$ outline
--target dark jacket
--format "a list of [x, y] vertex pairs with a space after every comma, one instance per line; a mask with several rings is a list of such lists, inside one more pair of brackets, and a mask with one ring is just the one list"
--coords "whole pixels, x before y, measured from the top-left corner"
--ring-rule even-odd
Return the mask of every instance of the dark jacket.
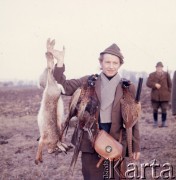
[[[163, 73], [160, 77], [156, 72], [152, 72], [154, 73], [149, 74], [149, 76], [147, 80], [146, 84], [150, 89], [151, 87], [151, 100], [158, 101], [169, 101], [171, 96], [171, 90], [172, 84], [170, 76], [167, 72], [163, 72]], [[156, 83], [159, 83], [161, 86], [160, 90], [159, 88], [158, 90], [155, 86]]]
[[[120, 132], [121, 128], [122, 130], [122, 135], [123, 133], [122, 139], [122, 143], [124, 148], [124, 152], [122, 153], [126, 154], [127, 143], [126, 140], [126, 134], [125, 129], [123, 126], [123, 121], [121, 113], [120, 99], [122, 98], [123, 93], [122, 88], [120, 82], [116, 89], [115, 99], [114, 100], [112, 110], [112, 123], [110, 133], [116, 140], [119, 140]], [[61, 68], [55, 67], [54, 72], [54, 76], [58, 83], [62, 84], [65, 90], [66, 94], [71, 96], [75, 91], [78, 87], [80, 87], [85, 80], [87, 80], [88, 76], [85, 76], [79, 79], [75, 79], [67, 80], [66, 79], [65, 75], [63, 74], [65, 70], [65, 66]], [[139, 147], [140, 141], [139, 130], [138, 123], [136, 123], [136, 124], [133, 128], [133, 134], [135, 141], [133, 141], [133, 151], [135, 152], [139, 152], [140, 150], [140, 145]], [[94, 149], [88, 137], [88, 135], [86, 131], [83, 136], [83, 141], [81, 147], [81, 151], [84, 152], [94, 152]], [[95, 89], [96, 93], [99, 100], [100, 100], [100, 88], [101, 86], [100, 81], [100, 77], [96, 80]], [[129, 85], [131, 86], [130, 90], [134, 96], [135, 93], [135, 89], [134, 85]], [[92, 133], [94, 134], [96, 130], [96, 124], [92, 129]], [[98, 110], [99, 112], [99, 107]]]
[[172, 105], [172, 114], [175, 115], [176, 115], [176, 70], [174, 73], [173, 80], [172, 93], [172, 97], [171, 101]]

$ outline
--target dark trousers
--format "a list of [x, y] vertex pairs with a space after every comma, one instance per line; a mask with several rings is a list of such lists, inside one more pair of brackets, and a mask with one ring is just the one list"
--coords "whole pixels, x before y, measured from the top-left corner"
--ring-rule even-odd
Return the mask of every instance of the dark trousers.
[[162, 113], [166, 113], [167, 111], [168, 105], [168, 101], [152, 101], [153, 113], [158, 113], [158, 109], [161, 108]]
[[[98, 169], [96, 166], [100, 158], [96, 152], [94, 153], [88, 153], [82, 152], [81, 161], [82, 159], [82, 171], [84, 179], [85, 180], [100, 180], [109, 179], [109, 165], [110, 162], [107, 160], [102, 163]], [[120, 180], [119, 175], [119, 174], [123, 173], [123, 178], [124, 176], [124, 175], [126, 167], [125, 160], [123, 160], [123, 163], [119, 166], [115, 168], [113, 168], [115, 163], [111, 163], [111, 180], [112, 178], [116, 180]], [[122, 168], [119, 168], [120, 167]]]
[[152, 101], [153, 113], [154, 122], [154, 126], [157, 126], [158, 116], [158, 109], [161, 108], [162, 114], [161, 118], [162, 122], [161, 128], [162, 127], [166, 127], [165, 121], [166, 122], [167, 115], [168, 101]]

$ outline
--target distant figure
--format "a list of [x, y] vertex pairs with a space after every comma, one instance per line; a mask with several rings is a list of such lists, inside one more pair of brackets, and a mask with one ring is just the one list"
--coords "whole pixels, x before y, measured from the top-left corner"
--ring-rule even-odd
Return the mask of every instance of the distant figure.
[[172, 93], [171, 106], [172, 104], [172, 115], [175, 116], [176, 119], [176, 70], [174, 73], [173, 80]]
[[162, 62], [158, 62], [156, 65], [156, 71], [149, 74], [146, 85], [150, 88], [151, 88], [151, 100], [153, 109], [154, 127], [157, 127], [158, 125], [158, 109], [161, 108], [162, 114], [162, 123], [160, 127], [166, 127], [167, 110], [168, 106], [168, 102], [170, 101], [171, 91], [172, 84], [170, 76], [168, 72], [163, 71], [163, 64]]

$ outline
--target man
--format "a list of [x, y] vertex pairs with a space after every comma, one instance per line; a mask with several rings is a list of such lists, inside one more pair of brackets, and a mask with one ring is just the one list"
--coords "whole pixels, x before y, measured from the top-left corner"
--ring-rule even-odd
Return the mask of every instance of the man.
[[[116, 44], [112, 44], [112, 45], [100, 53], [100, 57], [99, 60], [102, 71], [99, 76], [95, 83], [95, 90], [98, 100], [99, 104], [97, 110], [97, 114], [98, 114], [96, 122], [99, 122], [99, 128], [104, 130], [108, 132], [118, 141], [122, 131], [123, 158], [127, 153], [126, 131], [123, 125], [123, 121], [121, 113], [120, 99], [121, 99], [123, 95], [122, 86], [122, 82], [118, 72], [119, 69], [124, 62], [123, 60], [123, 56], [119, 48]], [[99, 168], [96, 168], [96, 165], [100, 158], [92, 146], [91, 142], [86, 133], [84, 133], [80, 149], [81, 149], [82, 153], [81, 159], [82, 161], [82, 170], [83, 176], [85, 180], [103, 180], [103, 165], [101, 164]], [[58, 83], [62, 84], [65, 90], [66, 94], [71, 96], [83, 83], [83, 82], [87, 81], [88, 76], [85, 76], [79, 79], [75, 79], [67, 80], [64, 74], [65, 69], [64, 62], [64, 57], [57, 50], [51, 49], [50, 51], [54, 56], [57, 60], [57, 64], [54, 70], [54, 76]], [[133, 141], [133, 159], [138, 161], [140, 154], [140, 141], [138, 123], [136, 123], [133, 128], [133, 134], [135, 141]], [[134, 97], [135, 91], [133, 83], [130, 87], [130, 92]], [[97, 129], [96, 123], [91, 129], [92, 133], [96, 133]], [[115, 174], [115, 178], [119, 179], [118, 174]], [[120, 171], [125, 171], [125, 165]]]
[[172, 83], [173, 81], [172, 92], [172, 98], [171, 103], [172, 111], [172, 115], [175, 116], [176, 119], [176, 70], [174, 73], [173, 79]]
[[166, 127], [167, 110], [168, 106], [168, 102], [170, 101], [171, 91], [171, 87], [172, 85], [169, 73], [164, 71], [163, 68], [163, 64], [162, 62], [158, 62], [156, 65], [156, 71], [150, 74], [147, 80], [146, 84], [150, 89], [151, 87], [151, 100], [153, 109], [154, 127], [157, 127], [158, 125], [158, 109], [161, 108], [162, 118], [162, 123], [160, 127]]

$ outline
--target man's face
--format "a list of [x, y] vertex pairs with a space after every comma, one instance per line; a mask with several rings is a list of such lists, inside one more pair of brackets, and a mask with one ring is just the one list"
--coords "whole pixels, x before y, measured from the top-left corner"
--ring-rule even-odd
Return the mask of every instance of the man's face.
[[120, 62], [120, 58], [114, 55], [109, 54], [105, 54], [104, 53], [103, 58], [104, 59], [100, 60], [100, 64], [103, 72], [106, 76], [111, 77], [115, 75], [118, 71], [118, 69], [119, 69], [121, 65]]
[[157, 72], [159, 73], [163, 72], [163, 67], [161, 66], [157, 66], [156, 69]]

